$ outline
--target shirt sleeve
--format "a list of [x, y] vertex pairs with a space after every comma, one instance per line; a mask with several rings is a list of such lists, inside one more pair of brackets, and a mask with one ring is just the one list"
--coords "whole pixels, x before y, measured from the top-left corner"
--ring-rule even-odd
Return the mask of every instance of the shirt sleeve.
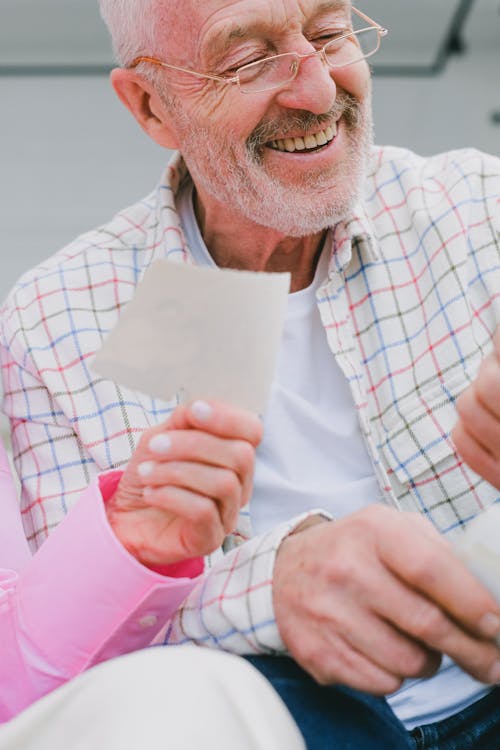
[[[166, 577], [141, 565], [121, 545], [107, 522], [100, 485], [97, 480], [83, 494], [65, 518], [33, 557], [18, 570], [0, 569], [0, 721], [6, 721], [34, 701], [92, 665], [115, 656], [148, 646], [159, 629], [172, 615], [195, 584], [196, 578], [182, 577]], [[190, 561], [190, 573], [196, 572], [200, 569], [196, 561]]]
[[[13, 436], [13, 451], [18, 473], [22, 478], [23, 506], [30, 515], [26, 526], [31, 543], [36, 546], [59, 531], [62, 516], [97, 472], [123, 466], [130, 457], [141, 431], [159, 419], [158, 405], [103, 379], [92, 380], [86, 368], [86, 359], [80, 356], [82, 347], [90, 352], [92, 347], [79, 331], [71, 330], [61, 344], [56, 324], [63, 313], [54, 296], [45, 295], [55, 308], [42, 326], [39, 311], [30, 300], [30, 287], [25, 285], [21, 296], [12, 299], [0, 322], [0, 337], [3, 362], [4, 408], [11, 421]], [[285, 652], [273, 610], [272, 585], [275, 556], [283, 538], [303, 520], [303, 515], [260, 536], [250, 539], [224, 556], [216, 552], [203, 579], [196, 579], [190, 596], [182, 596], [151, 635], [159, 643], [174, 644], [190, 642], [243, 654]], [[133, 627], [130, 618], [121, 628], [97, 645], [92, 652], [73, 655], [87, 665], [114, 654], [124, 631], [133, 643]], [[98, 626], [85, 622], [97, 637]], [[113, 606], [114, 587], [110, 586], [109, 601]], [[95, 607], [94, 597], [90, 591], [91, 607]], [[77, 522], [77, 513], [68, 515]], [[40, 550], [48, 549], [45, 541]]]
[[259, 654], [285, 654], [286, 650], [275, 619], [272, 593], [273, 573], [277, 552], [282, 541], [307, 519], [318, 515], [327, 521], [332, 517], [322, 510], [312, 510], [276, 527], [266, 534], [253, 538], [229, 553], [212, 567], [203, 580], [199, 581], [166, 626], [158, 635], [155, 642], [171, 645], [192, 642], [242, 655]]

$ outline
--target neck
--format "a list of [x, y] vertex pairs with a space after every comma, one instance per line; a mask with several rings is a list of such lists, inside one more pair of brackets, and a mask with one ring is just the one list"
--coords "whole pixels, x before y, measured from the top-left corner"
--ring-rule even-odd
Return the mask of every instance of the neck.
[[209, 200], [205, 202], [195, 189], [194, 198], [195, 213], [205, 244], [218, 267], [259, 272], [291, 272], [291, 292], [298, 291], [308, 286], [312, 282], [323, 243], [326, 230], [304, 237], [288, 237], [274, 230], [255, 223], [233, 210], [229, 212], [219, 205], [215, 205]]

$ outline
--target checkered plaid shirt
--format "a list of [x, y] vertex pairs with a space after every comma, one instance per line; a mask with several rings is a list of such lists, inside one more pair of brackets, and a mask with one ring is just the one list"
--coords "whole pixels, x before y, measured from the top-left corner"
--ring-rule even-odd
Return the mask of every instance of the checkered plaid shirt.
[[[500, 318], [500, 160], [468, 149], [424, 159], [397, 148], [375, 148], [361, 204], [350, 218], [331, 229], [332, 254], [328, 275], [317, 294], [321, 317], [332, 353], [349, 383], [365, 441], [387, 503], [406, 511], [420, 511], [443, 533], [454, 534], [487, 505], [499, 500], [499, 494], [458, 458], [449, 437], [455, 418], [454, 400], [475, 375]], [[15, 463], [22, 480], [22, 514], [31, 545], [39, 546], [97, 472], [124, 466], [133, 451], [142, 430], [166, 418], [175, 405], [147, 397], [105, 380], [92, 371], [92, 357], [132, 296], [146, 268], [157, 258], [192, 262], [174, 205], [180, 181], [189, 177], [178, 155], [167, 169], [164, 179], [153, 194], [117, 215], [110, 223], [81, 237], [19, 280], [3, 308], [1, 336], [5, 411], [11, 420]], [[280, 651], [283, 647], [274, 621], [271, 587], [275, 551], [297, 519], [259, 537], [251, 537], [251, 509], [242, 513], [231, 551], [213, 556], [211, 567], [168, 626], [164, 639], [172, 644], [189, 640], [241, 653]]]

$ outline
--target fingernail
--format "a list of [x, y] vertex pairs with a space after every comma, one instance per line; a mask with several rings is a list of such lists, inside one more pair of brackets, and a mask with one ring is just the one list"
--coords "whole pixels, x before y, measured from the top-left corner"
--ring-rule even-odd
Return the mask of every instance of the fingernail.
[[138, 465], [137, 470], [141, 477], [146, 477], [152, 474], [155, 467], [155, 461], [144, 461]]
[[196, 400], [191, 406], [191, 410], [194, 416], [201, 421], [205, 421], [209, 419], [212, 414], [212, 407], [207, 402], [200, 400]]
[[490, 679], [489, 681], [493, 684], [500, 682], [500, 660], [496, 660], [498, 661], [495, 661], [491, 669], [490, 674]]
[[160, 433], [155, 435], [150, 439], [148, 448], [152, 451], [160, 454], [164, 454], [168, 452], [171, 447], [172, 442], [170, 438], [166, 433]]
[[481, 631], [485, 637], [490, 638], [500, 638], [500, 617], [493, 613], [488, 613], [483, 616], [480, 622], [480, 627]]

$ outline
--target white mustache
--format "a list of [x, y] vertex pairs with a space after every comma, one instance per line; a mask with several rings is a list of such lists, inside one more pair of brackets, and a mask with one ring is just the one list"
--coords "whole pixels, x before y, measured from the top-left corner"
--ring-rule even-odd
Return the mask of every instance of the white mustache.
[[353, 96], [341, 92], [329, 112], [319, 115], [304, 111], [298, 111], [293, 114], [274, 121], [263, 122], [256, 127], [247, 140], [247, 148], [254, 157], [258, 157], [259, 149], [270, 141], [280, 138], [286, 138], [289, 133], [294, 133], [298, 130], [305, 131], [316, 129], [322, 129], [326, 126], [335, 122], [341, 117], [345, 119], [348, 127], [355, 127], [359, 124], [361, 117], [361, 109], [359, 104]]

